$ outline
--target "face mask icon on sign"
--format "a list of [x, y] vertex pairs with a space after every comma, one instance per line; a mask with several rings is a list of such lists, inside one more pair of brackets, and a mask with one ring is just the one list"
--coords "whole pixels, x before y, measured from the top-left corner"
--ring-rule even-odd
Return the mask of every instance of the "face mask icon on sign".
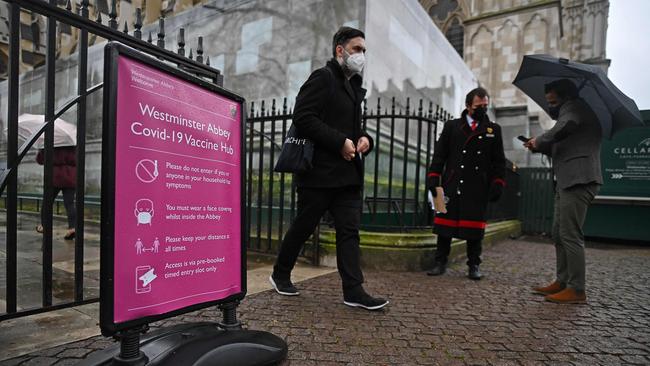
[[143, 198], [136, 201], [135, 206], [134, 213], [137, 219], [138, 225], [142, 224], [146, 224], [151, 225], [152, 218], [154, 214], [153, 203], [150, 199]]

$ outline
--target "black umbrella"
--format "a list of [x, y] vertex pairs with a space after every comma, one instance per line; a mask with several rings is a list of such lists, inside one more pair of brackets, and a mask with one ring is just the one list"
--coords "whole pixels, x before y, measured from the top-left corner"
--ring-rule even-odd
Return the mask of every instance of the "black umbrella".
[[513, 83], [548, 113], [548, 108], [544, 91], [544, 85], [553, 81], [561, 79], [571, 80], [578, 87], [580, 97], [591, 107], [598, 117], [602, 128], [603, 136], [610, 138], [615, 133], [627, 127], [644, 125], [638, 108], [635, 102], [619, 90], [608, 78], [604, 71], [598, 66], [574, 62], [561, 58], [541, 54], [524, 56], [520, 69]]

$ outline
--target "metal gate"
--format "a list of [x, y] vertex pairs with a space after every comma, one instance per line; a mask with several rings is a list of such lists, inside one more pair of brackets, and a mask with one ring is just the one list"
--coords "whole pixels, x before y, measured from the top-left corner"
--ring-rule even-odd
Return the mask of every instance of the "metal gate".
[[[150, 33], [148, 41], [142, 40], [142, 10], [136, 9], [133, 33], [129, 33], [129, 25], [125, 23], [122, 31], [118, 30], [118, 18], [116, 1], [112, 0], [107, 21], [102, 20], [100, 11], [96, 20], [89, 19], [89, 0], [81, 0], [73, 9], [71, 1], [63, 1], [64, 7], [59, 7], [61, 0], [3, 0], [0, 5], [8, 7], [9, 21], [9, 35], [7, 79], [7, 160], [6, 169], [0, 172], [0, 195], [4, 196], [6, 219], [6, 250], [4, 283], [0, 284], [4, 288], [6, 308], [0, 314], [0, 321], [13, 318], [98, 301], [98, 293], [88, 295], [84, 293], [84, 252], [86, 248], [84, 233], [84, 215], [88, 209], [85, 191], [85, 158], [88, 99], [91, 94], [101, 89], [102, 84], [88, 86], [88, 59], [89, 35], [119, 42], [218, 84], [224, 84], [220, 71], [209, 66], [209, 60], [203, 60], [202, 36], [198, 38], [198, 43], [195, 49], [196, 59], [192, 58], [191, 48], [189, 58], [185, 54], [184, 28], [179, 29], [177, 51], [165, 50], [165, 36], [164, 19], [160, 17], [156, 43], [154, 44]], [[54, 203], [53, 172], [53, 149], [54, 121], [72, 107], [76, 107], [77, 131], [76, 159], [77, 169], [75, 206], [77, 213], [75, 227], [76, 235], [74, 243], [74, 283], [71, 296], [53, 301], [53, 214], [52, 204], [40, 204], [43, 225], [40, 287], [41, 293], [40, 306], [19, 306], [18, 301], [24, 291], [39, 291], [28, 286], [19, 288], [18, 273], [18, 239], [19, 199], [22, 206], [23, 198], [18, 195], [18, 173], [21, 162], [40, 136], [44, 135], [43, 193], [39, 201]], [[45, 58], [44, 123], [22, 145], [18, 145], [19, 96], [21, 92], [19, 63], [21, 51], [21, 13], [34, 17], [41, 16], [46, 17]], [[78, 63], [76, 81], [77, 96], [55, 108], [57, 88], [55, 74], [57, 39], [57, 27], [77, 28], [79, 36], [76, 50]]]
[[539, 234], [550, 235], [553, 218], [553, 207], [554, 193], [553, 176], [551, 168], [519, 168], [521, 198], [519, 202], [519, 218], [522, 223], [522, 231], [531, 234]]
[[[430, 102], [426, 105], [424, 100], [420, 100], [414, 109], [409, 99], [397, 102], [393, 97], [387, 109], [378, 98], [376, 106], [370, 110], [365, 102], [362, 117], [362, 128], [375, 139], [375, 149], [365, 159], [365, 183], [362, 230], [403, 231], [431, 226], [432, 220], [424, 185], [425, 175], [431, 160], [440, 121], [450, 119], [452, 115]], [[249, 151], [247, 157], [247, 204], [251, 239], [249, 248], [258, 251], [274, 253], [295, 214], [296, 208], [296, 194], [291, 174], [275, 173], [273, 169], [293, 117], [285, 98], [280, 107], [274, 99], [269, 103], [251, 103], [246, 125]], [[317, 246], [308, 243], [304, 256], [311, 258], [313, 262], [317, 262]], [[324, 215], [324, 224], [328, 224], [328, 215]]]

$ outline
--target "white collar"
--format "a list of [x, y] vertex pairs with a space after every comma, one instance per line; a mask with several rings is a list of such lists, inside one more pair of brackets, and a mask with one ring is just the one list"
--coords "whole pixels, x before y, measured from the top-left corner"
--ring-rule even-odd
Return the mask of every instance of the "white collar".
[[[469, 114], [466, 114], [466, 119], [469, 126], [471, 127], [472, 123], [473, 121], [474, 123], [474, 119], [471, 118]], [[478, 125], [478, 121], [476, 121], [477, 123]]]

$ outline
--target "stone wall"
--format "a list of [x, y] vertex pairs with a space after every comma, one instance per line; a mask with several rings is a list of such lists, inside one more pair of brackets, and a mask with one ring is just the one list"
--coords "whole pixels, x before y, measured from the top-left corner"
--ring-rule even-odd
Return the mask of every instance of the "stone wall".
[[524, 55], [543, 53], [601, 66], [606, 71], [609, 65], [605, 52], [609, 0], [563, 0], [559, 2], [552, 0], [420, 0], [420, 4], [429, 12], [433, 21], [444, 33], [450, 25], [452, 20], [458, 18], [464, 27], [464, 60], [481, 83], [491, 94], [497, 122], [503, 125], [507, 157], [520, 166], [539, 166], [543, 160], [529, 157], [515, 139], [518, 134], [541, 132], [551, 127], [554, 123], [538, 105], [527, 97], [512, 84]]

